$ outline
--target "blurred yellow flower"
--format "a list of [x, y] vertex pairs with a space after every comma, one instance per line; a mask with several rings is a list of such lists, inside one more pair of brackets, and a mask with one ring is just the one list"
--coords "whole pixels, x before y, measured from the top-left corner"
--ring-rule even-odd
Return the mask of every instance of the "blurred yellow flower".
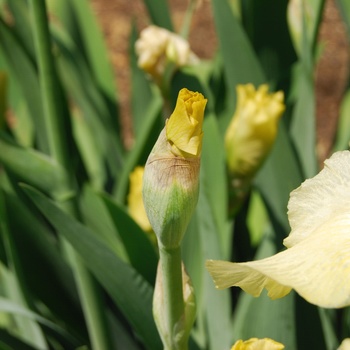
[[205, 107], [207, 102], [203, 95], [197, 92], [192, 92], [184, 88], [179, 93], [175, 109], [170, 118], [166, 122], [166, 136], [168, 141], [172, 147], [172, 152], [177, 156], [181, 156], [186, 158], [199, 157], [201, 152], [203, 135], [202, 128]]
[[254, 338], [250, 338], [250, 339], [245, 341], [239, 340], [232, 346], [231, 350], [282, 350], [285, 348], [284, 345], [271, 339], [267, 338], [262, 339]]
[[142, 183], [144, 171], [144, 167], [138, 165], [129, 176], [130, 184], [130, 188], [129, 193], [127, 197], [128, 206], [128, 210], [130, 215], [141, 228], [146, 232], [152, 231], [152, 228], [149, 222], [144, 206], [142, 196]]
[[268, 85], [262, 85], [256, 90], [252, 84], [237, 85], [237, 106], [234, 115], [225, 135], [225, 144], [228, 170], [231, 176], [238, 178], [252, 178], [262, 164], [273, 144], [277, 135], [278, 122], [285, 109], [283, 92], [279, 92], [268, 94]]
[[143, 184], [143, 198], [147, 214], [153, 229], [157, 236], [159, 245], [168, 248], [178, 247], [197, 203], [199, 183], [200, 156], [202, 144], [202, 126], [205, 106], [207, 101], [200, 93], [182, 89], [179, 93], [175, 109], [173, 113], [168, 120], [150, 154], [146, 163]]
[[165, 29], [152, 25], [143, 30], [135, 44], [135, 49], [138, 56], [138, 66], [148, 73], [154, 78], [158, 83], [164, 74], [167, 62], [172, 62], [178, 67], [197, 63], [199, 60], [195, 54], [190, 49], [189, 43], [180, 36]]
[[350, 271], [350, 151], [344, 151], [333, 154], [331, 158], [325, 161], [325, 168], [313, 178], [307, 180], [298, 188], [291, 193], [288, 205], [288, 216], [291, 228], [291, 233], [283, 242], [288, 249], [265, 259], [243, 263], [235, 263], [209, 260], [206, 265], [215, 282], [216, 287], [221, 289], [236, 285], [254, 296], [259, 296], [265, 287], [268, 291], [268, 295], [273, 299], [285, 296], [293, 287], [306, 301], [319, 306], [329, 308], [338, 308], [350, 305], [350, 285], [348, 279]]

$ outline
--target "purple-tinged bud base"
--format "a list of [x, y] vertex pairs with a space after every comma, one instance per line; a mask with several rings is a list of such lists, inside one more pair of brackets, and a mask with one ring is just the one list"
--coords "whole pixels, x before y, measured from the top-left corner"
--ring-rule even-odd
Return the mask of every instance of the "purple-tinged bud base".
[[196, 206], [198, 200], [199, 186], [199, 178], [200, 158], [185, 158], [174, 155], [171, 151], [171, 147], [166, 139], [165, 130], [163, 130], [160, 135], [147, 161], [144, 174], [143, 183], [143, 198], [146, 212], [153, 229], [157, 236], [159, 246], [169, 249], [171, 249], [179, 246]]

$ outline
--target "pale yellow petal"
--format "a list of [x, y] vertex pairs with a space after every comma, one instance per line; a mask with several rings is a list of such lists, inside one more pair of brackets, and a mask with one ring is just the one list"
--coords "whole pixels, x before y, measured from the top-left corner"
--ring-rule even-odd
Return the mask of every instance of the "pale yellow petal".
[[247, 292], [255, 296], [259, 295], [264, 287], [268, 289], [270, 298], [277, 298], [287, 294], [291, 288], [295, 289], [303, 298], [312, 303], [322, 307], [337, 308], [350, 305], [350, 284], [348, 280], [350, 273], [350, 213], [346, 213], [333, 218], [318, 228], [318, 232], [309, 236], [295, 246], [275, 255], [265, 259], [243, 263], [235, 263], [208, 261], [207, 267], [213, 278], [217, 288], [226, 288], [230, 286], [238, 286]]
[[345, 338], [340, 345], [337, 350], [350, 350], [350, 338]]
[[259, 338], [249, 338], [251, 339], [245, 341], [241, 340], [239, 340], [235, 343], [231, 349], [232, 350], [282, 350], [285, 348], [284, 345], [269, 338], [257, 339]]
[[288, 205], [288, 216], [291, 227], [291, 233], [284, 241], [285, 246], [290, 247], [298, 243], [304, 239], [309, 235], [317, 233], [317, 227], [330, 220], [336, 215], [350, 207], [350, 152], [348, 151], [334, 153], [331, 158], [325, 161], [325, 166], [323, 170], [313, 178], [305, 181], [302, 185], [291, 193], [290, 199]]
[[[269, 277], [269, 275], [259, 271], [258, 266], [249, 266], [250, 263], [232, 263], [227, 261], [213, 260], [208, 260], [206, 263], [206, 267], [211, 275], [217, 288], [222, 289], [235, 286], [240, 288], [255, 297], [259, 296], [265, 287], [269, 292], [269, 296], [273, 299], [281, 298], [288, 294], [291, 290], [291, 287], [282, 285]], [[263, 264], [263, 259], [258, 262]], [[275, 262], [271, 263], [275, 265]]]

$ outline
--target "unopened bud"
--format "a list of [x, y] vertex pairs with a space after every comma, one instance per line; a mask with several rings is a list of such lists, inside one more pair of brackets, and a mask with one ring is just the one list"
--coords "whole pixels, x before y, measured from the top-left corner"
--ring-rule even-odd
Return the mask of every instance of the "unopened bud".
[[175, 110], [168, 120], [147, 160], [143, 180], [143, 198], [146, 212], [153, 229], [157, 236], [159, 245], [169, 249], [179, 246], [197, 203], [199, 188], [200, 155], [202, 144], [202, 126], [205, 106], [207, 101], [202, 94], [193, 92], [183, 88], [179, 93]]
[[284, 96], [282, 91], [269, 94], [267, 85], [261, 85], [256, 91], [252, 84], [237, 85], [237, 105], [235, 113], [225, 135], [225, 144], [228, 170], [231, 178], [246, 179], [251, 179], [259, 169], [269, 152], [276, 138], [278, 126], [278, 122], [285, 108], [283, 101]]

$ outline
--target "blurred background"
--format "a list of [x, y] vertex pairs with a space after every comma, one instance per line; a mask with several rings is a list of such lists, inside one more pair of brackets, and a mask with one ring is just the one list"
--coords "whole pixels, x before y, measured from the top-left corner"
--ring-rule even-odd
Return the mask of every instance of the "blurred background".
[[[315, 75], [317, 130], [317, 145], [321, 163], [329, 154], [336, 129], [340, 104], [347, 84], [350, 64], [350, 54], [345, 25], [334, 0], [326, 0], [319, 32], [318, 40], [322, 46], [322, 52], [316, 65]], [[136, 21], [139, 31], [149, 24], [149, 18], [143, 1], [139, 0], [128, 2], [121, 0], [91, 0], [92, 7], [96, 15], [107, 42], [110, 58], [113, 65], [115, 77], [119, 87], [120, 112], [124, 122], [125, 142], [130, 147], [132, 143], [132, 127], [130, 123], [130, 90], [129, 40], [132, 22]], [[207, 59], [213, 58], [218, 46], [210, 0], [201, 0], [193, 17], [189, 38], [190, 45], [193, 50], [200, 58]], [[169, 5], [176, 30], [180, 30], [187, 6], [187, 0], [169, 0]]]

